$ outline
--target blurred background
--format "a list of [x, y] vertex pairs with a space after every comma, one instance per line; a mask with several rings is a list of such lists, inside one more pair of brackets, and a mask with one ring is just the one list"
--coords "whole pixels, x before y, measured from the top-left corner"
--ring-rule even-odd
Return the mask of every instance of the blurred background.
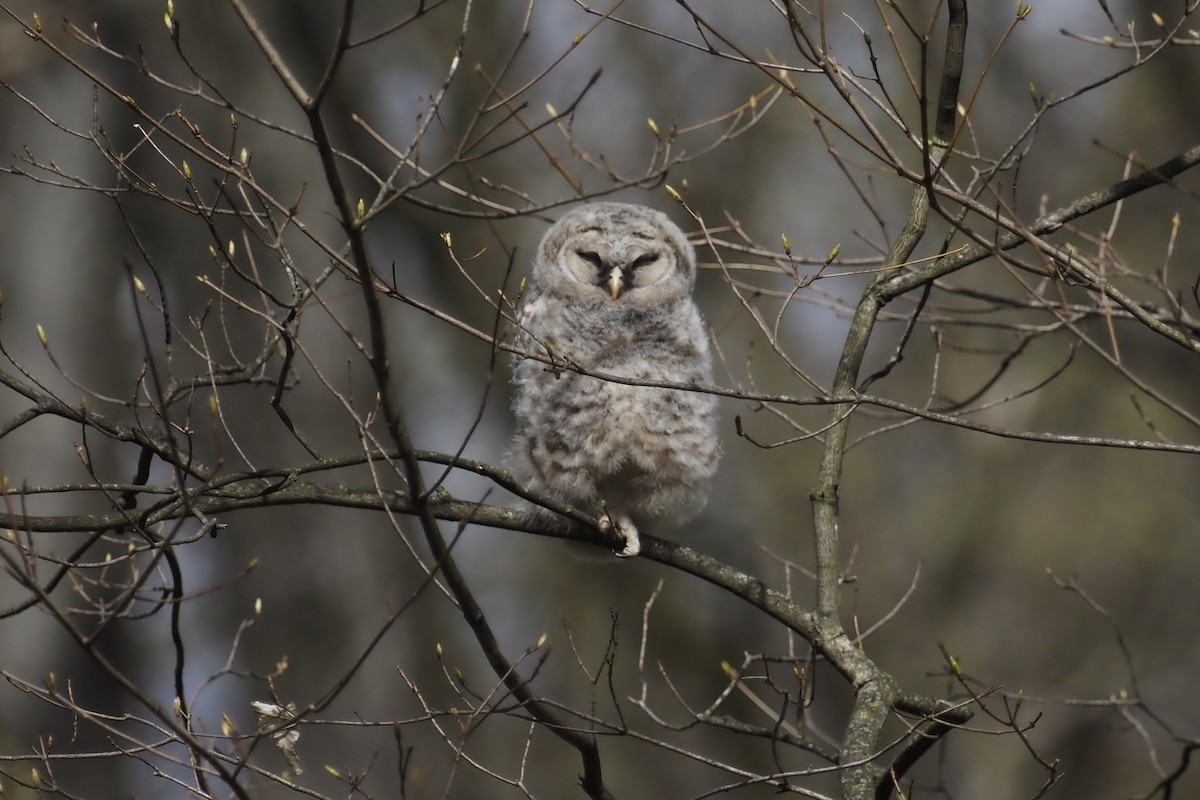
[[[497, 288], [514, 297], [539, 235], [579, 193], [603, 193], [664, 209], [701, 245], [698, 299], [721, 351], [718, 384], [807, 397], [816, 393], [776, 354], [740, 303], [693, 218], [667, 194], [668, 183], [723, 241], [745, 236], [779, 253], [784, 236], [807, 275], [835, 248], [844, 260], [876, 258], [902, 227], [912, 190], [807, 105], [785, 95], [767, 105], [774, 72], [709, 53], [697, 25], [676, 2], [624, 3], [614, 15], [674, 39], [600, 17], [573, 0], [473, 3], [457, 72], [413, 157], [431, 171], [466, 154], [440, 177], [526, 214], [483, 219], [481, 205], [431, 183], [380, 209], [367, 231], [376, 269], [406, 295], [489, 333]], [[911, 692], [953, 694], [940, 647], [984, 685], [1024, 694], [1030, 744], [1064, 773], [1049, 797], [1142, 797], [1180, 763], [1178, 736], [1200, 737], [1200, 706], [1192, 686], [1200, 658], [1197, 456], [1021, 442], [920, 422], [863, 439], [849, 451], [840, 491], [848, 624], [865, 631], [911, 596], [862, 646]], [[249, 359], [265, 339], [262, 322], [196, 279], [236, 282], [208, 250], [233, 239], [240, 263], [286, 297], [289, 280], [228, 214], [214, 225], [129, 183], [103, 152], [121, 153], [123, 168], [181, 198], [180, 147], [134, 126], [139, 118], [96, 83], [111, 85], [178, 132], [190, 121], [219, 152], [246, 153], [254, 177], [336, 252], [345, 241], [303, 116], [235, 13], [226, 6], [177, 1], [178, 51], [157, 2], [5, 2], [2, 7], [28, 23], [36, 10], [55, 52], [0, 16], [0, 282], [4, 355], [63, 400], [132, 424], [154, 422], [131, 411], [147, 355], [184, 383], [204, 373], [196, 342]], [[962, 181], [1004, 153], [1022, 160], [979, 198], [1024, 220], [1123, 177], [1128, 154], [1151, 166], [1197, 143], [1197, 47], [1171, 47], [1124, 74], [1146, 52], [1080, 40], [1160, 31], [1144, 3], [1040, 3], [1012, 32], [1012, 3], [972, 3], [962, 103], [971, 122], [953, 173]], [[396, 529], [382, 514], [318, 506], [247, 511], [222, 518], [226, 530], [178, 550], [185, 574], [188, 692], [227, 667], [192, 703], [201, 728], [252, 733], [269, 672], [282, 699], [303, 707], [327, 694], [423, 578]], [[727, 682], [720, 662], [804, 652], [779, 625], [718, 589], [650, 562], [611, 563], [542, 537], [469, 525], [455, 553], [511, 659], [548, 634], [552, 652], [534, 683], [538, 693], [584, 708], [614, 634], [614, 695], [638, 696], [643, 609], [658, 584], [644, 659], [649, 705], [673, 724], [710, 705]], [[398, 796], [399, 753], [412, 746], [404, 797], [519, 797], [523, 792], [461, 762], [428, 722], [406, 726], [398, 746], [390, 723], [463, 703], [453, 671], [484, 696], [496, 685], [468, 629], [444, 594], [423, 590], [320, 718], [348, 724], [306, 726], [298, 745], [304, 787], [338, 797], [355, 774], [369, 796]], [[735, 435], [735, 415], [759, 443], [798, 435], [756, 402], [723, 404], [725, 456], [708, 512], [685, 530], [667, 534], [811, 603], [812, 583], [780, 560], [813, 568], [810, 504], [821, 444], [812, 438], [767, 450]], [[450, 70], [468, 6], [459, 0], [438, 4], [406, 28], [349, 50], [325, 105], [325, 119], [344, 154], [349, 196], [372, 201], [397, 158], [421, 128]], [[418, 447], [502, 464], [512, 428], [505, 357], [493, 369], [489, 344], [409, 305], [386, 305], [397, 386]], [[114, 752], [101, 724], [82, 724], [18, 686], [69, 681], [78, 703], [110, 714], [146, 714], [47, 615], [34, 610], [0, 618], [0, 768], [23, 778], [35, 764], [20, 760], [53, 735], [52, 752]], [[356, 425], [325, 380], [364, 416], [374, 400], [370, 371], [352, 341], [367, 338], [358, 287], [335, 275], [299, 318], [297, 379], [284, 405], [323, 456], [359, 453]], [[1128, 376], [1085, 347], [1048, 386], [979, 417], [1015, 430], [1197, 442], [1195, 426], [1138, 390]], [[1158, 274], [1192, 313], [1200, 243], [1196, 175], [1190, 174], [1063, 230], [1057, 238], [1140, 275]], [[918, 324], [903, 362], [871, 392], [921, 406], [929, 395], [963, 399], [987, 380], [1014, 339], [1005, 324], [937, 328]], [[201, 400], [171, 412], [204, 459], [229, 471], [304, 463], [307, 456], [270, 408], [270, 385], [222, 389], [223, 432]], [[1017, 737], [953, 733], [916, 773], [916, 796], [1033, 797], [1048, 776]], [[871, 276], [836, 266], [796, 295], [781, 318], [780, 349], [822, 387], [830, 382], [857, 295]], [[29, 401], [0, 388], [0, 470], [9, 490], [91, 481], [76, 452], [80, 428], [51, 418], [11, 426]], [[617, 737], [602, 742], [608, 779], [617, 797], [690, 797], [736, 779], [724, 771]], [[873, 2], [827, 13], [828, 50], [877, 91], [862, 28], [868, 31], [890, 99], [911, 122], [918, 109], [903, 72], [923, 66], [907, 34], [902, 67]], [[304, 87], [319, 82], [339, 22], [337, 3], [250, 3], [261, 26]], [[807, 67], [774, 4], [698, 2], [693, 7], [725, 35], [716, 50]], [[99, 645], [123, 672], [169, 708], [173, 659], [166, 614], [111, 625]], [[1125, 368], [1195, 415], [1196, 355], [1126, 322], [1115, 334]], [[55, 761], [56, 778], [79, 798], [187, 796], [137, 758]], [[577, 755], [542, 731], [529, 748], [528, 792], [541, 797], [579, 797]], [[1047, 378], [1070, 357], [1071, 334], [1038, 338], [984, 398], [1010, 397]], [[721, 762], [771, 772], [775, 758], [764, 742], [697, 727], [672, 740]], [[496, 718], [472, 733], [468, 752], [482, 767], [516, 777], [528, 728]], [[844, 727], [848, 692], [836, 676], [817, 672], [815, 723], [835, 741]], [[87, 443], [100, 478], [125, 483], [136, 472], [137, 447], [95, 438]], [[1011, 271], [993, 259], [949, 279], [959, 289], [1022, 297]], [[417, 3], [360, 2], [350, 36], [356, 42], [419, 10]], [[866, 136], [821, 75], [796, 71], [789, 80], [860, 138]], [[107, 508], [102, 496], [22, 496], [24, 513], [67, 514]], [[903, 298], [873, 338], [866, 372], [884, 365], [914, 304]], [[313, 280], [330, 258], [292, 226], [284, 235], [296, 269]], [[454, 473], [445, 484], [458, 498], [504, 504], [512, 499], [481, 479]], [[471, 122], [492, 81], [517, 96], [518, 113]], [[538, 132], [562, 170], [530, 139], [491, 149], [580, 99], [571, 116]], [[166, 345], [162, 318], [130, 284], [128, 268], [166, 302], [177, 333]], [[920, 159], [877, 108], [867, 112], [912, 170]], [[671, 127], [681, 131], [669, 156], [689, 155], [659, 177], [654, 154]], [[67, 581], [55, 592], [65, 606], [86, 606], [95, 587]], [[937, 294], [930, 313], [972, 315], [970, 298]], [[1104, 80], [1100, 86], [1048, 112], [1023, 139], [1037, 106]], [[771, 721], [736, 694], [721, 711], [765, 726]], [[82, 539], [43, 533], [37, 547], [62, 557]], [[929, 86], [936, 87], [945, 12], [933, 24]], [[1103, 701], [1137, 691], [1151, 711], [1117, 711]], [[1051, 315], [978, 313], [980, 319], [1048, 325]], [[871, 410], [852, 426], [852, 440], [892, 421]], [[215, 170], [192, 163], [205, 199], [217, 198]], [[1049, 573], [1082, 586], [1109, 617], [1055, 584]], [[825, 410], [786, 408], [809, 430], [827, 423]], [[10, 579], [0, 579], [0, 609], [27, 597]], [[918, 1], [905, 10], [922, 30], [938, 4]], [[288, 765], [264, 744], [253, 758], [277, 772]], [[370, 487], [370, 473], [358, 469], [329, 480]], [[250, 780], [253, 796], [283, 796], [282, 786]], [[1111, 350], [1104, 320], [1090, 321], [1086, 332]], [[624, 705], [631, 726], [656, 731], [641, 710]], [[723, 249], [726, 264], [772, 261]], [[914, 254], [936, 254], [944, 224]], [[758, 283], [787, 291], [785, 276], [769, 273]], [[150, 482], [169, 486], [171, 475], [156, 462]], [[224, 209], [248, 195], [227, 183]], [[777, 791], [761, 785], [737, 793], [764, 798]], [[834, 793], [829, 777], [802, 784]], [[453, 743], [461, 722], [441, 719]], [[1200, 791], [1192, 775], [1176, 796]], [[34, 796], [6, 782], [6, 796]], [[1164, 304], [1143, 285], [1135, 296]], [[739, 120], [710, 122], [741, 107]]]

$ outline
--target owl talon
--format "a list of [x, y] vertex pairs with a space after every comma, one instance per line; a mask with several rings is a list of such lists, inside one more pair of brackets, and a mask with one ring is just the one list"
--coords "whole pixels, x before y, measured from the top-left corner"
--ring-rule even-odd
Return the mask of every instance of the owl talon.
[[598, 526], [602, 532], [614, 532], [626, 542], [623, 549], [614, 553], [619, 557], [624, 558], [638, 556], [641, 551], [639, 532], [632, 520], [623, 516], [615, 520], [606, 512], [598, 519]]

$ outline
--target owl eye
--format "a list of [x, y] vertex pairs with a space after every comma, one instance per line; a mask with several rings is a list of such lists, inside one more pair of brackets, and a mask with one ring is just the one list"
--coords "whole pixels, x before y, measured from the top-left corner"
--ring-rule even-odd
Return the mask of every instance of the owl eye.
[[630, 266], [630, 269], [633, 270], [643, 266], [649, 265], [658, 259], [658, 255], [653, 253], [645, 254], [638, 257], [634, 260]]
[[602, 260], [599, 254], [593, 251], [588, 251], [580, 250], [575, 253], [583, 259], [587, 261], [599, 270], [602, 268], [603, 264]]

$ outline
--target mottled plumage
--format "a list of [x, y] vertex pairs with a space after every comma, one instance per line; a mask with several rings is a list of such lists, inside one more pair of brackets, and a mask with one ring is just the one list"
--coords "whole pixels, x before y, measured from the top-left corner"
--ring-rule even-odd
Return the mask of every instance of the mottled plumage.
[[694, 249], [665, 214], [640, 206], [601, 202], [570, 211], [548, 230], [540, 244], [518, 316], [517, 347], [553, 359], [560, 369], [533, 358], [517, 357], [514, 374], [517, 427], [513, 450], [514, 469], [527, 486], [598, 517], [602, 526], [614, 526], [627, 542], [621, 556], [639, 552], [638, 528], [659, 519], [677, 523], [693, 518], [703, 507], [719, 456], [715, 396], [683, 390], [631, 385], [575, 373], [567, 365], [620, 378], [687, 385], [712, 384], [711, 360], [704, 323], [691, 297], [696, 271]]

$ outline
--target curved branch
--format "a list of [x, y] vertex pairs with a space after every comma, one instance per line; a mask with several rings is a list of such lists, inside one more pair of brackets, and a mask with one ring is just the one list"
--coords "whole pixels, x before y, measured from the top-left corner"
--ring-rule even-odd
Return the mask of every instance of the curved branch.
[[[847, 767], [841, 774], [842, 791], [845, 798], [869, 798], [875, 795], [876, 771], [869, 761], [878, 750], [883, 727], [900, 693], [895, 678], [868, 659], [849, 639], [839, 619], [841, 578], [838, 526], [838, 491], [853, 404], [838, 402], [831, 408], [832, 425], [826, 434], [816, 486], [810, 496], [815, 530], [817, 565], [817, 614], [821, 636], [831, 644], [831, 660], [848, 678], [855, 690], [855, 702], [847, 725], [841, 757]], [[933, 136], [928, 136], [926, 115], [922, 112], [921, 123], [925, 142], [923, 180], [914, 193], [905, 227], [892, 246], [880, 275], [867, 286], [855, 310], [830, 391], [834, 397], [849, 397], [857, 384], [863, 359], [880, 310], [890, 297], [883, 291], [895, 268], [906, 263], [925, 232], [936, 174], [948, 152], [954, 131], [956, 100], [961, 82], [967, 20], [966, 0], [950, 0], [945, 62], [941, 78]], [[921, 109], [929, 108], [922, 83]], [[926, 67], [926, 50], [922, 48], [922, 68]]]

